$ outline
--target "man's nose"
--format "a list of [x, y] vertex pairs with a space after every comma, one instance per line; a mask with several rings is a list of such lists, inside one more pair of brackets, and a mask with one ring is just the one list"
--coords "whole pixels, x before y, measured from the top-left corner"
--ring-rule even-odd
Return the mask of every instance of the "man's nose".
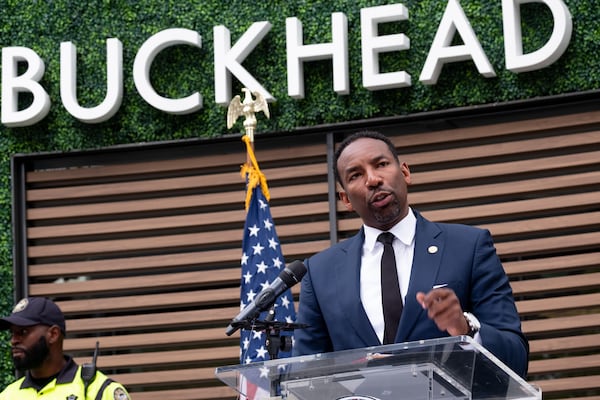
[[369, 187], [376, 187], [381, 185], [382, 181], [382, 179], [380, 175], [374, 170], [369, 170], [367, 173], [366, 185]]

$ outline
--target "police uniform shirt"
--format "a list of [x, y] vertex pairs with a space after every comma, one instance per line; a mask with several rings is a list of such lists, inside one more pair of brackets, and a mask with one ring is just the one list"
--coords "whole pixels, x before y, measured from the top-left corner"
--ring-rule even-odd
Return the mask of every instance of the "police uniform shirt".
[[23, 400], [122, 400], [130, 400], [128, 393], [122, 385], [113, 381], [101, 372], [97, 371], [95, 378], [89, 385], [87, 391], [87, 397], [84, 395], [85, 385], [81, 377], [81, 368], [75, 363], [71, 357], [66, 356], [67, 363], [57, 376], [42, 387], [38, 387], [28, 371], [25, 376], [10, 384], [0, 395], [0, 400], [12, 400], [16, 399]]

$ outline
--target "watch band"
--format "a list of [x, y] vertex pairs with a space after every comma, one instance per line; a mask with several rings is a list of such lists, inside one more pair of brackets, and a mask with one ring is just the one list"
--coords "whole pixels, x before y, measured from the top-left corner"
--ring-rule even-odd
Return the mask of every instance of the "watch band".
[[473, 338], [477, 332], [479, 332], [481, 326], [480, 323], [476, 317], [471, 313], [467, 312], [463, 312], [463, 314], [468, 324], [469, 328], [467, 335]]

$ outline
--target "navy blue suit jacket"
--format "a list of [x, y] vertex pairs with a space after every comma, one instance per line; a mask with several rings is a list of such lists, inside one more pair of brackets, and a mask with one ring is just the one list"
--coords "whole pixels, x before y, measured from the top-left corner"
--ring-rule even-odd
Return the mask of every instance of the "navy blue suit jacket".
[[[427, 293], [434, 285], [447, 284], [457, 295], [464, 311], [472, 312], [482, 324], [480, 332], [483, 346], [521, 376], [526, 376], [528, 361], [528, 343], [522, 332], [510, 285], [497, 254], [489, 231], [459, 224], [432, 223], [415, 211], [417, 219], [413, 265], [407, 294], [396, 338], [396, 343], [449, 336], [447, 332], [439, 330], [416, 300], [416, 294], [420, 291]], [[312, 354], [381, 345], [360, 300], [360, 264], [364, 233], [362, 228], [358, 234], [323, 251], [304, 261], [308, 272], [302, 280], [297, 323], [309, 324], [308, 328], [295, 330], [293, 355]]]

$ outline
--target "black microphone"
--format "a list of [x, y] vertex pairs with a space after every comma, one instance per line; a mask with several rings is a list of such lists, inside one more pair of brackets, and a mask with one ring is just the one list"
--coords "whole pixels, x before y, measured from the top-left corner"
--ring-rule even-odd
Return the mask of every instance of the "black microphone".
[[259, 293], [252, 302], [243, 309], [232, 321], [226, 329], [226, 335], [229, 336], [240, 328], [239, 322], [255, 319], [261, 312], [270, 308], [281, 294], [285, 291], [301, 281], [307, 270], [304, 264], [300, 260], [295, 260], [286, 267], [273, 282], [273, 283]]

